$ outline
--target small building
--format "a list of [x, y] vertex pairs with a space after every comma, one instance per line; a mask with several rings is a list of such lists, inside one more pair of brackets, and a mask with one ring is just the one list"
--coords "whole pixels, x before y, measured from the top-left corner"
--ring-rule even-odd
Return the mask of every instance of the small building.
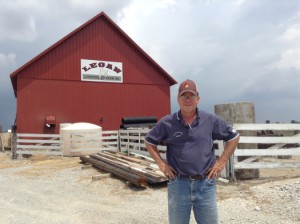
[[141, 116], [154, 116], [160, 118], [171, 112], [170, 99], [170, 86], [178, 83], [146, 53], [103, 12], [96, 16], [44, 51], [14, 72], [10, 75], [15, 96], [17, 98], [16, 129], [18, 133], [59, 133], [59, 127], [61, 123], [87, 122], [101, 126], [103, 130], [114, 130], [119, 129], [122, 117]]

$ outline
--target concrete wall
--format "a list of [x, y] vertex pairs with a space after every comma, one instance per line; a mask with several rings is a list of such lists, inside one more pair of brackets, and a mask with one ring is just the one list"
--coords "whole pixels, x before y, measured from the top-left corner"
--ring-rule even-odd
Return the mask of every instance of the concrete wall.
[[13, 133], [0, 133], [0, 150], [4, 151], [4, 149], [10, 149], [11, 147], [11, 134]]
[[[215, 105], [215, 113], [226, 121], [231, 124], [240, 123], [256, 123], [255, 118], [255, 108], [253, 103], [251, 102], [238, 102], [240, 103], [235, 103], [223, 104]], [[239, 170], [235, 172], [235, 175], [237, 179], [249, 179], [258, 178], [259, 176], [259, 170], [257, 169], [252, 169], [247, 170]], [[242, 149], [246, 149], [257, 148], [257, 144], [239, 144], [238, 148]], [[256, 136], [256, 132], [250, 131], [238, 131], [242, 134], [240, 135], [249, 136]], [[238, 161], [241, 161], [249, 157], [238, 157]]]
[[238, 102], [240, 103], [235, 103], [223, 104], [215, 105], [215, 113], [231, 124], [238, 123], [255, 123], [255, 108], [253, 103], [249, 102]]

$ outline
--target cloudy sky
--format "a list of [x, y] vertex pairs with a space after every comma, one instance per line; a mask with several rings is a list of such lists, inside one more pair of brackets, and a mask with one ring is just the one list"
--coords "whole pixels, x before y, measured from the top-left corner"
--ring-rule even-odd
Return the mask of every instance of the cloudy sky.
[[[5, 130], [13, 124], [16, 111], [16, 103], [9, 75], [14, 71], [81, 25], [99, 13], [103, 11], [118, 25], [147, 53], [176, 80], [180, 82], [187, 78], [193, 79], [199, 84], [201, 99], [200, 108], [210, 112], [214, 112], [214, 105], [219, 104], [248, 101], [254, 103], [257, 123], [263, 123], [267, 120], [290, 123], [292, 119], [300, 122], [300, 0], [139, 0], [26, 0], [0, 0], [0, 122]], [[172, 99], [172, 112], [178, 109], [175, 99], [178, 85], [171, 87]]]

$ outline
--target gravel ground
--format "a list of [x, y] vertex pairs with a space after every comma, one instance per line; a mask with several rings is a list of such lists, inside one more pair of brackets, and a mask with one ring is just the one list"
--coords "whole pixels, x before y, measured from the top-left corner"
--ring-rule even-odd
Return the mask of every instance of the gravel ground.
[[[120, 179], [111, 177], [96, 181], [92, 181], [92, 176], [101, 173], [94, 168], [84, 169], [78, 158], [44, 157], [19, 158], [11, 161], [9, 152], [0, 153], [0, 207], [1, 213], [0, 224], [69, 224], [82, 224], [137, 223], [158, 224], [167, 223], [167, 190], [165, 185], [150, 187], [142, 189], [129, 185]], [[261, 224], [287, 224], [300, 223], [300, 170], [287, 169], [273, 174], [268, 171], [257, 180], [232, 182], [227, 185], [218, 184], [218, 202], [220, 223]], [[190, 223], [195, 223], [193, 216]]]

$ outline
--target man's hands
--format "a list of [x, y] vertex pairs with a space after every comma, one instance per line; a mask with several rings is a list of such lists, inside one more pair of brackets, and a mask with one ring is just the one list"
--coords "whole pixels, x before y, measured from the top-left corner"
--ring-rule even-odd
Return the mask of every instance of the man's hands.
[[218, 160], [216, 162], [208, 171], [208, 178], [219, 178], [220, 176], [220, 174], [225, 167], [226, 164], [230, 157], [234, 152], [238, 144], [239, 140], [240, 137], [238, 135], [237, 137], [227, 142], [226, 142], [224, 150], [222, 154]]
[[148, 144], [150, 143], [145, 142], [147, 149], [151, 156], [155, 161], [157, 165], [158, 165], [160, 169], [168, 179], [175, 179], [176, 175], [176, 171], [170, 166], [166, 163], [166, 161], [162, 159], [158, 151], [156, 146], [154, 145]]
[[158, 163], [156, 164], [158, 165], [160, 169], [168, 179], [175, 179], [176, 175], [176, 171], [164, 161], [163, 160]]
[[226, 162], [227, 161], [217, 160], [213, 166], [208, 170], [208, 178], [210, 179], [215, 178], [219, 178], [222, 171], [225, 168]]

